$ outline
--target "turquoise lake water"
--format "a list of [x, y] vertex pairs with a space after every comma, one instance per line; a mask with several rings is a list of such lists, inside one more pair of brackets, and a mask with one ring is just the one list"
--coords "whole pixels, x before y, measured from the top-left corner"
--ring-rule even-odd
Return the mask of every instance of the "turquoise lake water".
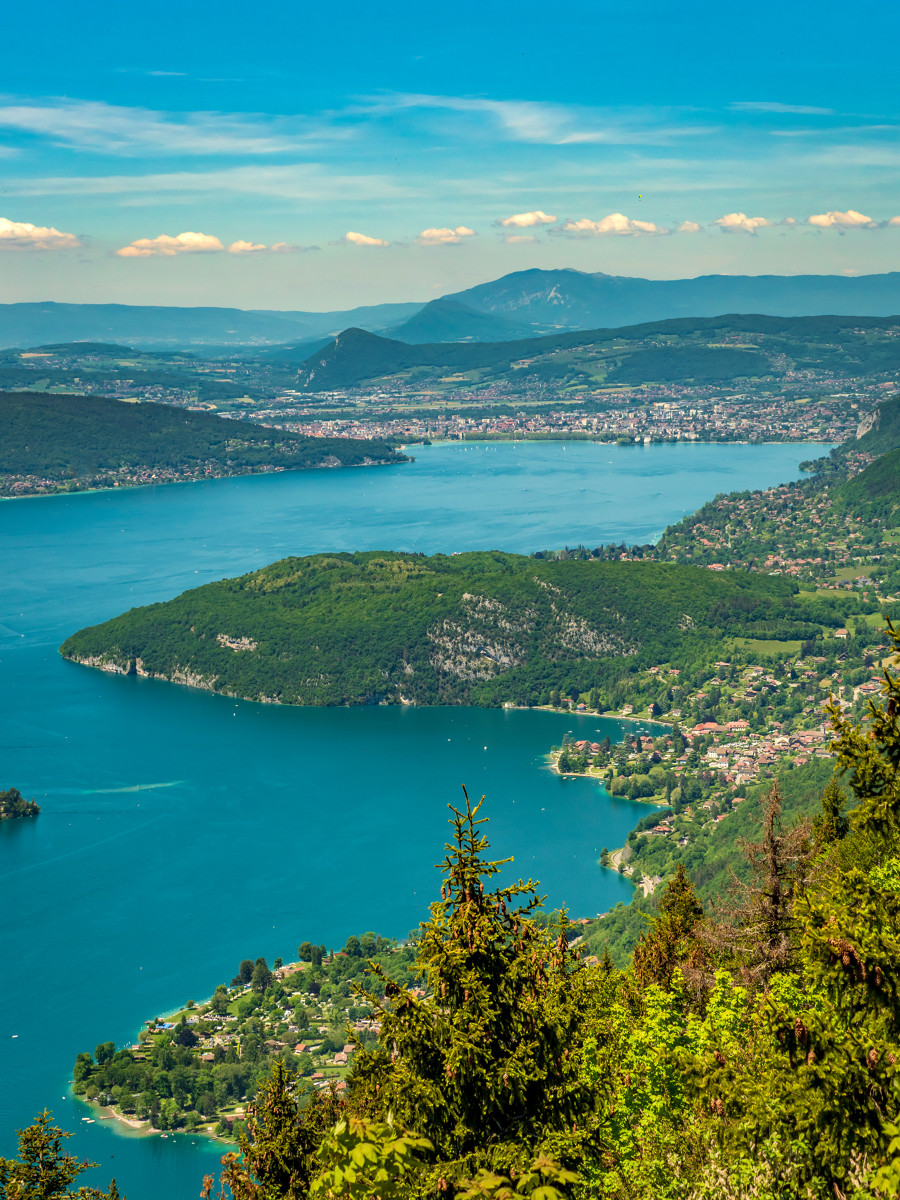
[[335, 945], [366, 929], [400, 937], [419, 922], [437, 891], [448, 804], [459, 802], [461, 785], [488, 797], [489, 833], [498, 856], [515, 855], [515, 873], [539, 878], [551, 904], [567, 903], [575, 915], [592, 915], [630, 897], [630, 884], [596, 864], [601, 847], [619, 845], [646, 808], [607, 796], [596, 782], [559, 780], [543, 767], [543, 753], [569, 729], [593, 736], [618, 735], [620, 725], [594, 717], [470, 709], [290, 709], [239, 702], [155, 681], [109, 676], [60, 660], [55, 650], [66, 635], [88, 623], [290, 554], [332, 549], [458, 550], [496, 548], [522, 552], [576, 543], [645, 542], [719, 492], [769, 485], [798, 477], [798, 462], [825, 452], [822, 446], [679, 445], [621, 449], [578, 442], [416, 446], [414, 464], [398, 467], [286, 474], [0, 503], [0, 787], [17, 786], [44, 807], [38, 820], [0, 825], [0, 1154], [13, 1150], [13, 1131], [46, 1106], [76, 1135], [68, 1148], [101, 1164], [97, 1184], [115, 1174], [129, 1200], [192, 1200], [222, 1149], [186, 1136], [164, 1140], [116, 1136], [67, 1095], [73, 1056], [105, 1039], [130, 1043], [144, 1020], [231, 979], [242, 957], [292, 955], [301, 939]]

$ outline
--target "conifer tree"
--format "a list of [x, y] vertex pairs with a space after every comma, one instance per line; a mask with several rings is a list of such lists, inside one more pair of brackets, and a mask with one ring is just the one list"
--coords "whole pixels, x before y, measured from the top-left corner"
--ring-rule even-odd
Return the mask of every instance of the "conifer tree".
[[351, 1079], [351, 1104], [388, 1113], [433, 1142], [438, 1162], [428, 1178], [451, 1180], [485, 1165], [504, 1170], [533, 1161], [534, 1149], [549, 1131], [566, 1129], [586, 1102], [579, 1089], [576, 1061], [584, 1007], [574, 953], [569, 950], [562, 927], [544, 929], [531, 918], [542, 903], [530, 880], [489, 890], [485, 885], [511, 859], [493, 861], [484, 857], [489, 844], [479, 827], [485, 823], [467, 796], [465, 810], [451, 809], [454, 835], [440, 869], [444, 877], [440, 900], [431, 906], [431, 918], [421, 926], [417, 958], [429, 995], [422, 997], [382, 976], [386, 999], [368, 998], [377, 1007], [381, 1026], [379, 1049], [359, 1052]]
[[109, 1190], [105, 1192], [93, 1187], [72, 1187], [80, 1175], [98, 1164], [81, 1160], [65, 1152], [62, 1141], [72, 1135], [51, 1124], [52, 1114], [46, 1108], [29, 1127], [18, 1131], [19, 1157], [12, 1159], [0, 1157], [0, 1200], [126, 1200], [119, 1193], [115, 1180], [111, 1182]]
[[638, 983], [645, 988], [653, 984], [668, 990], [672, 984], [673, 973], [677, 967], [690, 969], [700, 967], [705, 957], [702, 948], [695, 935], [695, 931], [703, 916], [703, 909], [692, 887], [684, 865], [679, 863], [673, 876], [668, 882], [659, 902], [658, 915], [652, 922], [652, 928], [642, 935], [633, 955], [633, 972]]
[[[315, 1155], [326, 1133], [343, 1115], [342, 1102], [330, 1090], [308, 1096], [306, 1107], [301, 1106], [297, 1079], [281, 1060], [276, 1060], [269, 1076], [251, 1107], [249, 1117], [240, 1135], [239, 1151], [224, 1155], [218, 1200], [306, 1200], [311, 1182], [318, 1172]], [[202, 1195], [205, 1200], [212, 1200], [215, 1181], [209, 1174], [205, 1179]]]

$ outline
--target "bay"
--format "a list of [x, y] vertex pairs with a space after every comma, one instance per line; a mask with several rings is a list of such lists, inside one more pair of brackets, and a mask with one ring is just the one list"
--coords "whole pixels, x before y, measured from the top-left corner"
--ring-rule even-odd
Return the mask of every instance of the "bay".
[[458, 550], [496, 548], [525, 552], [573, 543], [645, 542], [720, 491], [766, 486], [798, 476], [797, 463], [824, 452], [821, 446], [674, 445], [623, 449], [584, 443], [487, 443], [414, 447], [415, 463], [395, 468], [293, 473], [12, 502], [0, 504], [0, 786], [17, 786], [44, 807], [39, 819], [0, 826], [0, 952], [5, 984], [0, 1001], [0, 1154], [13, 1149], [12, 1129], [29, 1123], [46, 1104], [75, 1135], [72, 1151], [100, 1162], [97, 1182], [116, 1174], [129, 1200], [194, 1197], [220, 1149], [186, 1136], [164, 1140], [114, 1136], [67, 1093], [74, 1054], [103, 1040], [132, 1041], [143, 1020], [230, 979], [242, 957], [292, 955], [303, 938], [336, 946], [366, 928], [401, 937], [422, 918], [435, 895], [449, 803], [459, 803], [463, 784], [486, 801], [497, 855], [515, 855], [514, 873], [539, 878], [551, 904], [567, 903], [576, 915], [592, 915], [630, 897], [630, 884], [597, 864], [601, 847], [619, 845], [646, 809], [608, 796], [594, 781], [562, 781], [544, 769], [543, 754], [569, 728], [593, 737], [620, 736], [621, 725], [593, 717], [471, 709], [291, 709], [243, 703], [154, 681], [110, 677], [60, 660], [55, 648], [69, 632], [124, 610], [285, 556], [329, 549]]

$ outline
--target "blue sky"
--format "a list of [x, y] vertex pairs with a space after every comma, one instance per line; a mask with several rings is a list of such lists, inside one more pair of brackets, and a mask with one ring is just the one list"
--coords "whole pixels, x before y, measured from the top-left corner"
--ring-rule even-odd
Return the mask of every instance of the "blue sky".
[[0, 46], [0, 301], [52, 299], [323, 310], [391, 300], [422, 300], [527, 267], [561, 267], [664, 279], [710, 273], [865, 273], [900, 269], [900, 125], [895, 61], [900, 7], [795, 2], [771, 9], [715, 3], [542, 3], [370, 4], [98, 3], [51, 2]]

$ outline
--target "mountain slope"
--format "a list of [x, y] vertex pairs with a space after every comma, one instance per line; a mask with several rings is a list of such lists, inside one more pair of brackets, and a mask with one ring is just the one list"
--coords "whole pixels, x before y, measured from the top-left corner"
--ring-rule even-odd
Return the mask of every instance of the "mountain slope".
[[352, 324], [382, 330], [409, 317], [422, 306], [416, 303], [386, 304], [329, 313], [259, 311], [214, 307], [178, 307], [113, 304], [76, 304], [42, 302], [0, 304], [0, 348], [87, 341], [161, 348], [196, 346], [276, 345], [330, 335]]
[[442, 298], [430, 302], [402, 324], [386, 333], [394, 339], [413, 344], [466, 341], [495, 342], [527, 338], [531, 331], [526, 325], [489, 314], [476, 311], [454, 300]]
[[573, 269], [555, 270], [534, 269], [520, 272], [444, 297], [476, 310], [534, 326], [537, 331], [626, 325], [685, 316], [700, 317], [731, 313], [754, 313], [782, 316], [838, 314], [842, 315], [885, 316], [900, 313], [900, 272], [854, 277], [832, 276], [736, 276], [714, 275], [678, 280], [656, 280], [583, 273]]
[[536, 701], [546, 689], [601, 684], [637, 665], [695, 655], [704, 643], [721, 640], [720, 613], [778, 614], [791, 600], [796, 587], [787, 580], [749, 573], [716, 574], [699, 568], [653, 563], [548, 562], [495, 551], [452, 556], [370, 552], [323, 554], [285, 560], [239, 578], [205, 585], [166, 603], [137, 609], [71, 636], [60, 649], [64, 657], [107, 670], [158, 676], [252, 699], [316, 705], [411, 700], [424, 704]]
[[900, 525], [900, 449], [895, 449], [882, 455], [857, 475], [834, 489], [833, 496], [838, 507], [863, 520], [879, 519], [885, 521], [888, 526]]

